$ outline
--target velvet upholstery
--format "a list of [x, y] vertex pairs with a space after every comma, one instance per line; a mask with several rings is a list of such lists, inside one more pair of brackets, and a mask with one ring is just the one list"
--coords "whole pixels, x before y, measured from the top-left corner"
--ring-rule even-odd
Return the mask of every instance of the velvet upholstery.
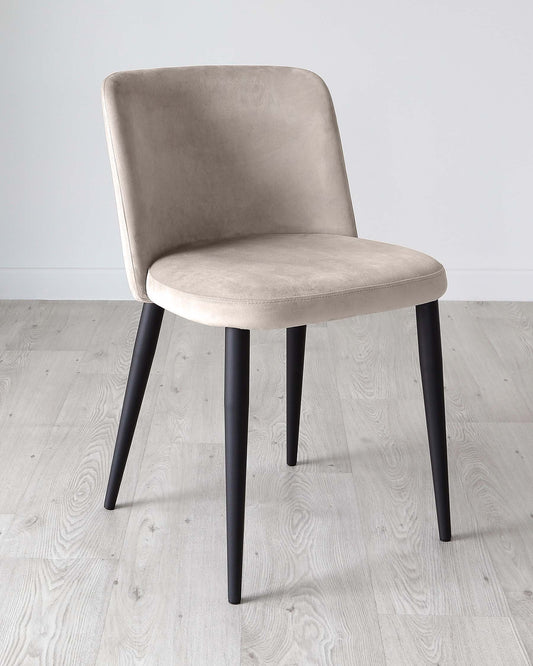
[[328, 89], [318, 76], [306, 70], [280, 67], [230, 66], [207, 66], [121, 72], [107, 76], [103, 86], [103, 104], [121, 226], [122, 239], [130, 287], [136, 298], [147, 301], [146, 278], [150, 265], [166, 253], [186, 243], [262, 233], [326, 232], [354, 236], [355, 225], [336, 120]]
[[203, 66], [120, 72], [107, 76], [103, 86], [104, 115], [126, 267], [131, 291], [137, 300], [151, 301], [175, 313], [206, 324], [242, 328], [274, 328], [298, 325], [418, 304], [440, 298], [447, 286], [443, 267], [432, 258], [407, 248], [358, 239], [334, 109], [327, 86], [316, 74], [302, 69], [262, 66]]
[[437, 299], [446, 290], [446, 274], [441, 264], [427, 255], [399, 246], [351, 237], [320, 234], [270, 234], [193, 245], [159, 259], [150, 267], [147, 283], [148, 296], [162, 307], [184, 317], [204, 324], [249, 329], [280, 328], [336, 319], [423, 303]]

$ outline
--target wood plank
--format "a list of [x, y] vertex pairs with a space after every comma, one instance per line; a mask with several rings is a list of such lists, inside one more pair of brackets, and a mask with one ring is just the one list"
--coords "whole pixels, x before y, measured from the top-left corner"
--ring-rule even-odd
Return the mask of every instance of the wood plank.
[[[486, 312], [483, 318], [469, 315], [467, 310], [463, 310], [463, 316], [458, 316], [450, 304], [444, 304], [442, 320], [442, 335], [445, 379], [447, 390], [449, 420], [480, 422], [533, 422], [533, 405], [528, 397], [530, 383], [519, 377], [520, 381], [513, 381], [513, 368], [501, 358], [494, 343], [498, 346], [512, 340], [515, 334], [509, 320], [505, 320], [500, 328], [501, 344], [497, 340], [499, 336], [493, 335], [496, 330], [492, 324], [492, 340], [488, 338], [491, 325], [497, 317], [491, 318]], [[533, 373], [529, 371], [529, 379], [533, 378]]]
[[2, 463], [0, 467], [0, 510], [4, 513], [13, 513], [25, 494], [30, 481], [39, 465], [42, 453], [45, 449], [50, 437], [52, 426], [30, 426], [17, 424], [9, 421], [2, 424], [0, 442], [0, 459]]
[[172, 431], [181, 438], [194, 443], [216, 443], [223, 440], [223, 401], [224, 329], [204, 326], [174, 316], [171, 342], [160, 378], [160, 386], [153, 418], [153, 423], [162, 424], [172, 421]]
[[0, 300], [0, 352], [7, 349], [12, 340], [18, 340], [20, 331], [27, 323], [28, 318], [32, 308], [35, 307], [36, 301]]
[[414, 666], [430, 664], [437, 664], [441, 666], [510, 666], [526, 665], [530, 663], [508, 618], [464, 617], [380, 615], [380, 625], [388, 663], [392, 666]]
[[[103, 502], [126, 381], [126, 375], [94, 374], [91, 367], [89, 372], [76, 371], [69, 384], [70, 373], [63, 371], [67, 391], [58, 414], [49, 418], [55, 426], [49, 430], [47, 440], [39, 439], [40, 455], [38, 465], [28, 465], [21, 479], [22, 492], [11, 495], [4, 511], [15, 515], [0, 541], [0, 553], [4, 556], [58, 558], [85, 557], [118, 558], [130, 508], [121, 513], [104, 511]], [[119, 505], [127, 506], [131, 502], [156, 400], [159, 383], [157, 366], [150, 379], [120, 492]], [[47, 434], [41, 429], [34, 432], [33, 437], [24, 442], [20, 450], [19, 467], [24, 464], [24, 455], [35, 454], [35, 438]], [[161, 336], [160, 370], [169, 344], [172, 327], [167, 327]], [[46, 354], [56, 360], [74, 352], [4, 352], [21, 353], [32, 356]], [[60, 382], [61, 366], [58, 362], [56, 382]], [[18, 405], [19, 393], [8, 396]], [[30, 402], [26, 400], [22, 404], [30, 408]], [[33, 466], [35, 470], [30, 477], [28, 472]], [[19, 436], [21, 431], [13, 430]]]
[[248, 482], [248, 498], [242, 616], [241, 664], [314, 664], [319, 665], [384, 664], [383, 653], [364, 542], [360, 526], [361, 516], [349, 474], [311, 472], [305, 466], [281, 472], [256, 473]]
[[[502, 363], [503, 372], [499, 376], [495, 373], [493, 382], [496, 387], [503, 382], [504, 388], [520, 398], [530, 403], [531, 387], [533, 383], [533, 313], [527, 304], [513, 303], [505, 303], [505, 307], [487, 308], [471, 307], [475, 315], [480, 320], [479, 312], [480, 308], [484, 315], [482, 321], [485, 333]], [[487, 312], [494, 312], [492, 317], [487, 316]]]
[[[438, 539], [421, 389], [412, 370], [415, 350], [405, 354], [393, 344], [395, 355], [384, 353], [380, 364], [392, 363], [388, 373], [409, 378], [407, 384], [389, 387], [371, 382], [371, 368], [377, 364], [373, 337], [364, 335], [362, 348], [349, 353], [351, 328], [328, 327], [336, 350], [337, 378], [352, 465], [354, 484], [363, 509], [362, 518], [373, 579], [378, 611], [382, 613], [493, 615], [508, 614], [509, 610], [502, 590], [493, 574], [492, 564], [475, 524], [475, 518], [466, 512], [452, 513], [454, 533], [467, 533], [473, 536], [468, 544], [460, 539], [444, 545]], [[348, 383], [351, 371], [344, 367], [345, 357], [351, 362], [356, 353], [365, 378], [364, 383]], [[461, 485], [455, 483], [451, 465], [452, 499], [456, 504], [466, 500]], [[442, 589], [457, 591], [453, 594], [442, 595]], [[398, 318], [406, 317], [401, 310]], [[382, 347], [379, 339], [375, 344]]]
[[[84, 349], [86, 350], [80, 361], [80, 372], [86, 374], [119, 374], [126, 377], [129, 371], [130, 362], [142, 308], [141, 303], [128, 301], [117, 301], [115, 302], [104, 302], [100, 309], [93, 314], [95, 321], [95, 327], [94, 332]], [[152, 366], [151, 374], [159, 374], [164, 367], [168, 346], [175, 323], [175, 316], [168, 312], [164, 315], [158, 343]]]
[[461, 483], [454, 443], [450, 441], [450, 479], [452, 514], [452, 543], [439, 542], [423, 409], [420, 401], [365, 401], [343, 400], [343, 411], [352, 461], [353, 482], [362, 508], [363, 533], [368, 552], [378, 612], [385, 613], [443, 615], [509, 615], [509, 609], [478, 526]]
[[102, 631], [106, 608], [113, 583], [116, 563], [100, 559], [91, 560], [0, 559], [0, 584], [3, 592], [0, 596], [0, 663], [6, 666], [37, 663], [43, 666], [55, 666], [59, 664], [75, 664], [79, 666], [92, 666], [95, 662]]
[[108, 309], [110, 304], [104, 306], [98, 301], [13, 301], [7, 317], [13, 320], [13, 326], [5, 344], [6, 349], [34, 351], [42, 350], [59, 351], [75, 351], [85, 349], [95, 330], [97, 318], [102, 311]]
[[[350, 472], [350, 463], [336, 382], [332, 353], [328, 346], [327, 327], [311, 326], [307, 333], [300, 429], [298, 464], [310, 472]], [[250, 450], [249, 461], [250, 469], [271, 469], [286, 470], [286, 386], [285, 336], [272, 335], [270, 340], [262, 333], [263, 342], [255, 343], [252, 334], [251, 355], [251, 369], [249, 441]]]
[[77, 372], [81, 354], [76, 351], [8, 351], [0, 353], [0, 423], [42, 426], [53, 425], [57, 418], [69, 391], [70, 386]]
[[[129, 508], [122, 512], [108, 512], [103, 507], [103, 501], [115, 433], [109, 422], [100, 425], [80, 427], [55, 427], [51, 430], [44, 449], [24, 492], [14, 506], [13, 519], [0, 538], [0, 557], [63, 559], [79, 558], [118, 558], [127, 523]], [[132, 497], [144, 448], [133, 448], [121, 491], [121, 501]]]
[[533, 428], [533, 424], [469, 424], [461, 428], [454, 428], [452, 433], [456, 442], [457, 469], [467, 496], [469, 509], [477, 516], [478, 528], [491, 558], [497, 578], [503, 590], [522, 639], [533, 661]]
[[334, 353], [337, 384], [340, 394], [345, 396], [347, 391], [355, 399], [417, 398], [420, 391], [420, 378], [416, 334], [416, 321], [414, 308], [405, 308], [400, 310], [331, 322], [327, 326], [330, 350]]
[[117, 573], [117, 584], [113, 589], [97, 664], [164, 664], [168, 666], [186, 664], [239, 664], [241, 607], [229, 606], [226, 599], [225, 524], [224, 497], [223, 449], [221, 444], [199, 444], [183, 441], [176, 432], [180, 425], [170, 418], [164, 425], [154, 424], [150, 433]]

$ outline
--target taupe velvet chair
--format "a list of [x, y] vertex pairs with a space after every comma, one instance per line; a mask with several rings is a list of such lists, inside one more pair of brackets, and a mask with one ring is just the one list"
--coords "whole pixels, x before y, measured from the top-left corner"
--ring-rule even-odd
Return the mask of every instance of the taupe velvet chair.
[[445, 423], [438, 299], [446, 290], [446, 271], [433, 257], [403, 247], [358, 238], [334, 109], [328, 89], [319, 76], [303, 69], [261, 66], [205, 66], [119, 72], [108, 76], [103, 85], [104, 115], [128, 279], [133, 296], [143, 303], [105, 501], [106, 509], [114, 509], [165, 310], [193, 321], [225, 328], [225, 427], [228, 593], [230, 603], [240, 603], [241, 592], [249, 391], [249, 359], [250, 329], [287, 329], [287, 464], [296, 465], [306, 330], [308, 324], [416, 305], [420, 361], [440, 539], [451, 540]]

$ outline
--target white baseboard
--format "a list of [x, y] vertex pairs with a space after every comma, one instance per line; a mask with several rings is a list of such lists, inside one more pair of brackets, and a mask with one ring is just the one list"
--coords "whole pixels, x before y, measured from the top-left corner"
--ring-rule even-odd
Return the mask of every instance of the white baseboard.
[[[128, 287], [124, 268], [103, 269], [89, 268], [0, 268], [0, 299], [104, 300], [128, 300], [132, 298]], [[502, 300], [529, 301], [533, 300], [533, 270], [448, 270], [449, 288], [442, 300]]]

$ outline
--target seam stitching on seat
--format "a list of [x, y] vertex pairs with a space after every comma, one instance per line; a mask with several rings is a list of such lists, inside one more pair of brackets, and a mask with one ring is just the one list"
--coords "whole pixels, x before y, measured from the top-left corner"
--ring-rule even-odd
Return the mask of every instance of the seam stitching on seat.
[[[294, 303], [304, 301], [317, 300], [334, 296], [339, 296], [354, 293], [374, 291], [383, 288], [389, 288], [397, 286], [401, 286], [407, 283], [417, 282], [433, 278], [445, 272], [444, 266], [437, 271], [428, 275], [411, 278], [406, 278], [402, 280], [368, 287], [361, 287], [315, 295], [292, 298], [288, 298], [266, 299], [262, 300], [254, 299], [241, 299], [225, 298], [205, 296], [199, 296], [192, 293], [181, 290], [176, 290], [177, 292], [196, 299], [209, 302], [223, 303], [239, 305], [240, 304], [249, 304], [264, 305], [279, 303]], [[149, 272], [147, 276], [155, 280]]]

